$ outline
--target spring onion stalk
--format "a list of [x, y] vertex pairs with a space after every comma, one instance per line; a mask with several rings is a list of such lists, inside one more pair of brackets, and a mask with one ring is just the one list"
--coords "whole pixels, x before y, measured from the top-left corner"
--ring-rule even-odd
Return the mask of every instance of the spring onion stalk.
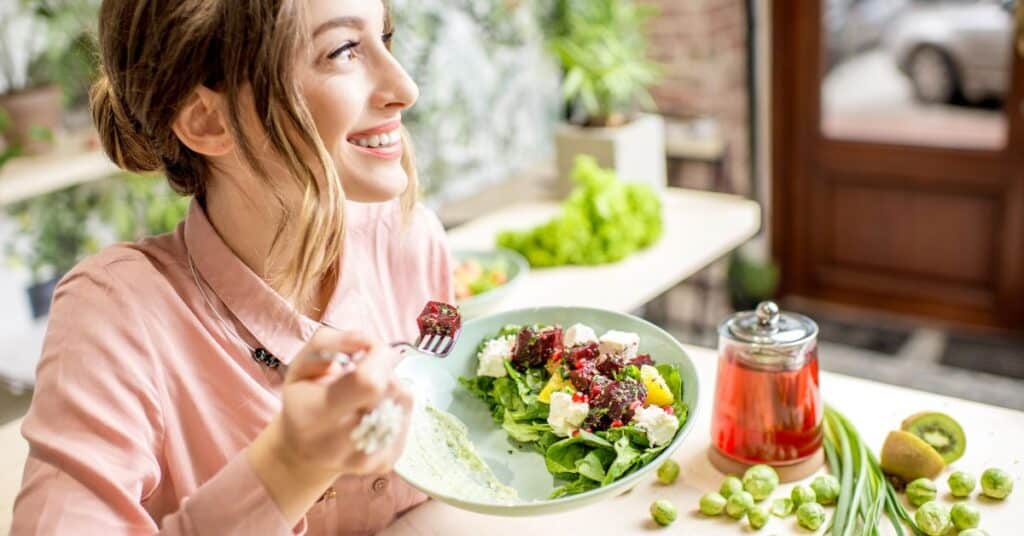
[[887, 518], [898, 536], [905, 536], [904, 526], [910, 527], [910, 533], [919, 536], [925, 536], [900, 502], [895, 490], [884, 475], [875, 456], [862, 440], [852, 423], [832, 407], [827, 406], [825, 410], [823, 444], [830, 471], [840, 478], [840, 491], [836, 509], [828, 530], [831, 536], [846, 536], [857, 535], [878, 536], [882, 514]]

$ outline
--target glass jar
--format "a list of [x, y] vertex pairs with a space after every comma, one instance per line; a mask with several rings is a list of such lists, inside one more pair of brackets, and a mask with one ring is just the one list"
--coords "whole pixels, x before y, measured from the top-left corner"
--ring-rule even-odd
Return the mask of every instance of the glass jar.
[[781, 312], [774, 302], [761, 302], [755, 311], [740, 312], [726, 319], [719, 327], [719, 363], [712, 421], [712, 445], [722, 455], [744, 464], [764, 463], [774, 465], [794, 464], [807, 459], [818, 451], [821, 445], [823, 409], [819, 386], [817, 346], [818, 327], [809, 317]]

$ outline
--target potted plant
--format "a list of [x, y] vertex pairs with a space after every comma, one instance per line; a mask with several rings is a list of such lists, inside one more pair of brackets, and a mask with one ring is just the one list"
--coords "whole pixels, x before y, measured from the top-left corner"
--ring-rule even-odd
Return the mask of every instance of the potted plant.
[[96, 17], [99, 0], [21, 0], [19, 6], [0, 9], [0, 77], [7, 86], [0, 96], [0, 108], [7, 116], [7, 126], [2, 132], [8, 149], [27, 154], [39, 154], [49, 149], [62, 124], [64, 98], [78, 106], [85, 102], [88, 85], [95, 70], [95, 51], [90, 31]]
[[729, 260], [728, 271], [728, 285], [731, 305], [734, 311], [743, 311], [754, 310], [761, 301], [774, 299], [779, 283], [779, 268], [769, 259], [761, 260], [741, 250], [733, 253]]
[[566, 122], [556, 129], [556, 148], [559, 176], [566, 185], [576, 154], [593, 155], [602, 167], [611, 168], [623, 179], [644, 182], [660, 190], [666, 183], [666, 162], [663, 121], [659, 115], [640, 113], [644, 109], [653, 109], [655, 105], [647, 89], [660, 78], [660, 67], [647, 58], [643, 25], [656, 11], [650, 6], [635, 5], [631, 0], [557, 0], [548, 16], [547, 26], [549, 44], [563, 70], [562, 88]]
[[17, 235], [6, 246], [7, 259], [12, 265], [25, 267], [31, 274], [31, 284], [27, 289], [34, 318], [40, 318], [48, 313], [53, 291], [60, 278], [66, 273], [83, 257], [98, 250], [99, 242], [88, 224], [94, 215], [102, 197], [95, 185], [83, 185], [58, 191], [17, 203], [8, 207], [8, 213], [17, 224]]

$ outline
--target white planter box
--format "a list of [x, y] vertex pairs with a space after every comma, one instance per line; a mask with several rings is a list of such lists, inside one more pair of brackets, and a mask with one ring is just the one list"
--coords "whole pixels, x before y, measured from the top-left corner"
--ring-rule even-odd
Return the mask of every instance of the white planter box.
[[594, 156], [602, 167], [614, 169], [620, 179], [645, 183], [660, 191], [666, 187], [666, 158], [664, 121], [660, 115], [642, 114], [626, 125], [606, 128], [585, 128], [562, 123], [556, 130], [556, 144], [558, 179], [558, 194], [565, 195], [572, 189], [571, 172], [576, 155], [587, 154]]

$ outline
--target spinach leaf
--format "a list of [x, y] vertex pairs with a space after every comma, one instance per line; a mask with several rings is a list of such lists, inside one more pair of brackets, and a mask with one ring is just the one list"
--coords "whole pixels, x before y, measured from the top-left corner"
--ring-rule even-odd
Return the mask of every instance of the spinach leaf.
[[552, 499], [567, 495], [576, 494], [581, 493], [600, 486], [600, 483], [584, 476], [579, 476], [576, 480], [554, 489], [549, 498]]
[[544, 422], [517, 422], [512, 413], [506, 410], [504, 416], [502, 427], [515, 441], [524, 442], [531, 442], [538, 441], [544, 433], [551, 431], [551, 426]]
[[602, 485], [606, 485], [612, 482], [628, 472], [637, 462], [641, 455], [641, 451], [631, 445], [628, 437], [624, 436], [615, 441], [614, 448], [616, 457], [607, 471], [605, 477], [602, 481]]

